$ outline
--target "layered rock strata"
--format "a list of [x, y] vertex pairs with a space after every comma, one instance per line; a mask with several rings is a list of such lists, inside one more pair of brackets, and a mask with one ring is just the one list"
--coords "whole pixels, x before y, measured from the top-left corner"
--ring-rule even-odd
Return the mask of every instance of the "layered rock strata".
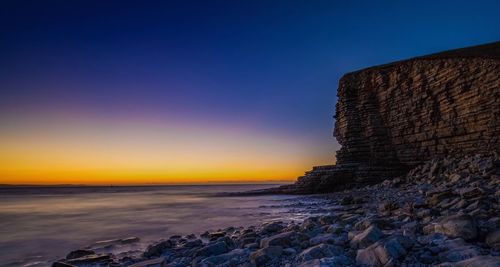
[[318, 166], [301, 177], [294, 186], [281, 188], [289, 192], [308, 193], [325, 192], [362, 184], [371, 184], [381, 180], [403, 174], [416, 165], [433, 158], [442, 158], [448, 155], [468, 155], [500, 152], [500, 42], [490, 44], [450, 51], [369, 68], [347, 74], [342, 77], [339, 83], [334, 136], [342, 147], [336, 154], [337, 164], [330, 166]]

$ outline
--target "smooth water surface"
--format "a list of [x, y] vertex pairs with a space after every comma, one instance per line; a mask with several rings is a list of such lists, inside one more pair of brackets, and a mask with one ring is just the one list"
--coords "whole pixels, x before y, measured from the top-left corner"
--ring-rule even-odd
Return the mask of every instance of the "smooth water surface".
[[139, 237], [141, 241], [139, 249], [143, 249], [146, 244], [176, 234], [200, 234], [206, 230], [216, 230], [223, 227], [255, 225], [267, 221], [300, 219], [303, 211], [289, 209], [299, 197], [287, 196], [251, 196], [227, 197], [215, 196], [215, 193], [243, 191], [271, 187], [269, 185], [178, 185], [172, 186], [87, 187], [0, 187], [0, 264], [9, 264], [13, 266], [46, 266], [51, 261], [64, 256], [69, 251], [87, 246], [99, 241], [129, 237]]

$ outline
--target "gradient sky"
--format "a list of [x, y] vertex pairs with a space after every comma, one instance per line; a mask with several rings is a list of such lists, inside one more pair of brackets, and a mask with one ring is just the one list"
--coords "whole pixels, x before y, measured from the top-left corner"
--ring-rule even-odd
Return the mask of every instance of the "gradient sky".
[[333, 118], [338, 80], [344, 73], [370, 66], [444, 50], [500, 40], [500, 1], [88, 1], [11, 1], [0, 2], [0, 183], [79, 183], [92, 184], [244, 181], [294, 179], [313, 165], [335, 163], [334, 151], [339, 147], [332, 136]]

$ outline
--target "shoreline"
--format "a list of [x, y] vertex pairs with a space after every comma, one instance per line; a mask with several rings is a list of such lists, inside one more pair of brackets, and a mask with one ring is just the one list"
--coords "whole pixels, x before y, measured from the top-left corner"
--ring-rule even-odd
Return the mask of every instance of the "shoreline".
[[148, 246], [146, 250], [134, 257], [108, 254], [99, 254], [86, 249], [70, 252], [66, 258], [56, 262], [51, 266], [100, 266], [98, 265], [143, 267], [148, 266], [321, 266], [477, 266], [500, 266], [500, 218], [498, 214], [500, 191], [500, 160], [495, 156], [479, 156], [471, 157], [430, 161], [410, 171], [407, 175], [377, 184], [315, 197], [326, 198], [329, 204], [322, 208], [327, 214], [319, 216], [311, 215], [301, 222], [273, 222], [245, 228], [230, 227], [198, 235], [173, 236]]

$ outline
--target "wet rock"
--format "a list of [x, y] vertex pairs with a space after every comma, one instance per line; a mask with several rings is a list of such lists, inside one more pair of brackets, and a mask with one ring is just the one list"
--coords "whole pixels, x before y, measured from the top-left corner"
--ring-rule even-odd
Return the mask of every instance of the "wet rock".
[[71, 265], [71, 264], [60, 261], [55, 261], [57, 262], [52, 263], [51, 267], [76, 267], [75, 265]]
[[203, 245], [203, 244], [202, 240], [198, 239], [193, 239], [195, 240], [190, 240], [185, 242], [182, 246], [182, 247], [189, 248], [198, 247]]
[[215, 256], [211, 256], [206, 258], [202, 260], [198, 263], [193, 264], [194, 267], [215, 266], [238, 266], [243, 263], [247, 261], [250, 254], [249, 250], [245, 249], [236, 249], [226, 253]]
[[272, 223], [267, 224], [262, 228], [262, 232], [267, 233], [275, 233], [280, 231], [284, 229], [284, 227], [282, 223], [280, 222], [274, 222]]
[[226, 243], [222, 241], [217, 241], [219, 242], [212, 243], [205, 246], [196, 251], [195, 255], [198, 256], [206, 257], [215, 255], [219, 255], [228, 252], [228, 247]]
[[71, 260], [69, 259], [74, 259], [86, 256], [95, 254], [95, 252], [91, 250], [90, 250], [81, 249], [70, 252], [66, 257], [66, 259]]
[[227, 233], [223, 231], [219, 231], [217, 232], [209, 233], [208, 236], [210, 240], [215, 240], [221, 237], [224, 237], [226, 234]]
[[270, 262], [276, 261], [281, 254], [282, 254], [283, 248], [280, 246], [269, 246], [258, 250], [254, 252], [250, 255], [250, 259], [253, 265], [256, 266], [262, 266], [269, 263]]
[[383, 237], [383, 233], [375, 226], [371, 226], [365, 230], [361, 233], [354, 236], [350, 242], [351, 247], [356, 249], [360, 248], [364, 248], [374, 243]]
[[441, 233], [453, 238], [459, 237], [465, 240], [471, 240], [476, 238], [478, 233], [476, 224], [473, 218], [469, 215], [453, 215], [441, 219], [438, 223], [434, 225], [434, 233]]
[[101, 264], [105, 264], [111, 261], [111, 255], [109, 254], [94, 254], [90, 255], [87, 255], [82, 257], [76, 258], [69, 260], [66, 261], [69, 263], [75, 265], [84, 265]]
[[129, 244], [136, 243], [140, 241], [140, 238], [136, 237], [126, 237], [128, 238], [124, 238], [119, 241], [123, 244]]
[[176, 242], [171, 240], [173, 239], [168, 239], [170, 240], [161, 241], [155, 244], [149, 245], [148, 247], [143, 254], [146, 258], [162, 256], [160, 255], [166, 250], [174, 247]]
[[166, 265], [165, 258], [161, 257], [159, 258], [154, 259], [138, 262], [133, 264], [128, 267], [165, 267]]
[[299, 245], [303, 242], [309, 240], [308, 236], [299, 232], [289, 231], [290, 232], [279, 233], [281, 234], [274, 235], [270, 237], [262, 239], [260, 243], [260, 247], [263, 248], [271, 246], [291, 247]]
[[328, 257], [338, 256], [343, 254], [343, 249], [337, 246], [335, 246], [327, 244], [320, 244], [315, 246], [314, 246], [307, 249], [302, 252], [297, 256], [298, 260], [302, 262], [317, 259]]

